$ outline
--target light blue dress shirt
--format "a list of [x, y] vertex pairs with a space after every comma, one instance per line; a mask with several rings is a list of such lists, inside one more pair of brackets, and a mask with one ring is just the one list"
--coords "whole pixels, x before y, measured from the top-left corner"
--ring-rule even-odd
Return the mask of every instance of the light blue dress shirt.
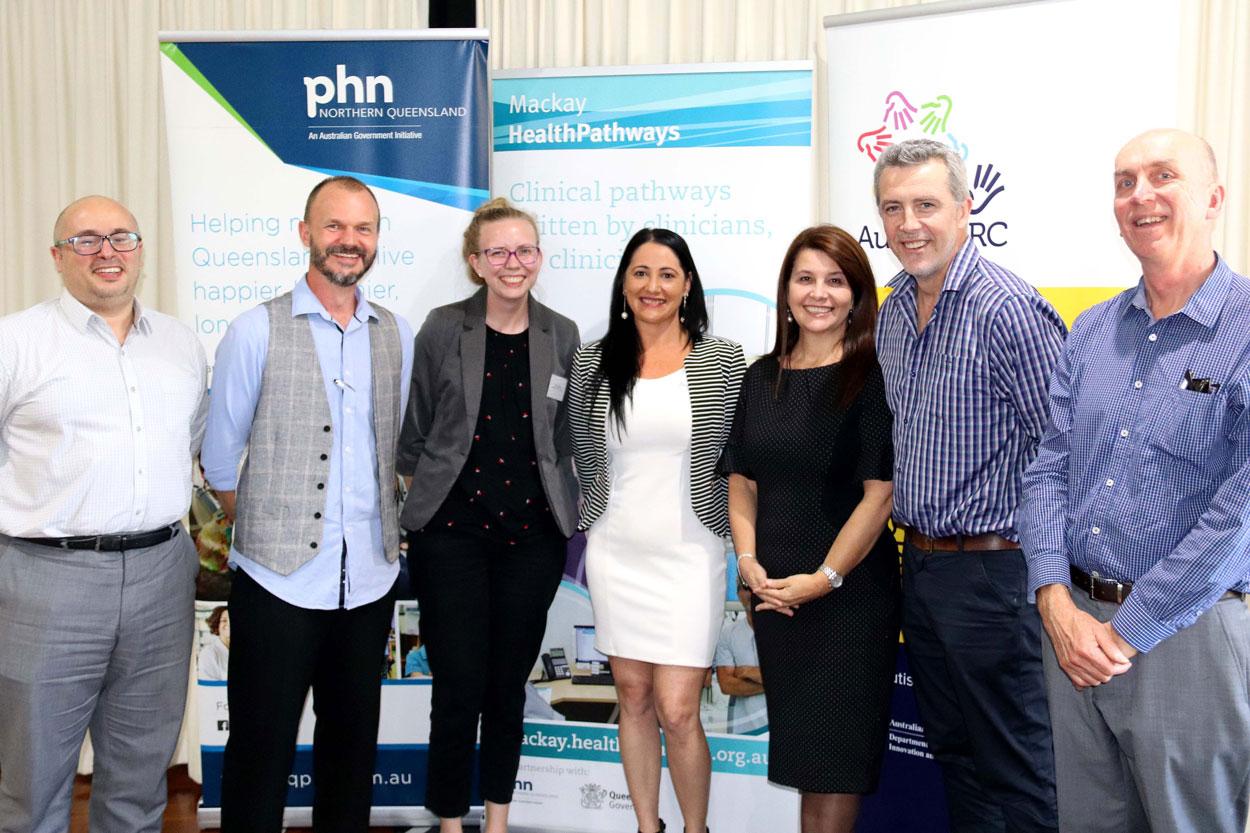
[[1250, 319], [1250, 280], [1233, 272], [1218, 256], [1213, 272], [1179, 312], [1154, 320], [1141, 283], [1079, 315], [1057, 366], [1050, 390], [1050, 422], [1038, 455], [1024, 477], [1024, 496], [1019, 510], [1021, 537], [1029, 567], [1029, 593], [1049, 584], [1070, 584], [1069, 566], [1135, 585], [1111, 621], [1116, 632], [1142, 653], [1191, 624], [1228, 590], [1250, 590]]
[[[383, 597], [395, 582], [399, 566], [386, 560], [379, 504], [377, 462], [373, 424], [371, 358], [368, 319], [377, 315], [357, 288], [355, 314], [343, 331], [301, 278], [292, 290], [292, 315], [306, 317], [310, 322], [332, 420], [333, 439], [321, 544], [317, 556], [286, 577], [254, 562], [235, 548], [230, 549], [230, 562], [275, 596], [290, 604], [309, 609], [357, 608]], [[267, 357], [269, 332], [267, 307], [257, 306], [234, 319], [217, 349], [207, 428], [201, 458], [207, 481], [217, 491], [231, 491], [237, 488], [239, 464], [249, 439]], [[413, 333], [407, 321], [396, 315], [402, 346], [401, 414], [407, 402], [413, 355]]]

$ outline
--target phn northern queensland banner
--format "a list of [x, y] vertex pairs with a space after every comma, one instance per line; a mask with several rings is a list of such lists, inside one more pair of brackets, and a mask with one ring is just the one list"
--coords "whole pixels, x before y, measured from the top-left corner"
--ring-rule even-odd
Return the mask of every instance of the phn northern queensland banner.
[[487, 42], [480, 29], [406, 32], [163, 33], [161, 66], [170, 154], [175, 253], [181, 315], [199, 334], [210, 356], [234, 315], [286, 291], [307, 271], [307, 253], [297, 231], [310, 188], [327, 176], [349, 174], [367, 183], [378, 197], [381, 213], [376, 261], [361, 289], [372, 300], [419, 323], [431, 307], [457, 299], [467, 291], [458, 245], [471, 211], [488, 198], [489, 136]]

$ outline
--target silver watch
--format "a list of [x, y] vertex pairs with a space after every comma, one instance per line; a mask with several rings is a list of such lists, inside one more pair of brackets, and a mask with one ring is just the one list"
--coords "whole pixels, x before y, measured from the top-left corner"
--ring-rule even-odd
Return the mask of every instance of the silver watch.
[[821, 564], [820, 571], [828, 581], [831, 591], [840, 588], [844, 581], [844, 577], [835, 570], [827, 565]]

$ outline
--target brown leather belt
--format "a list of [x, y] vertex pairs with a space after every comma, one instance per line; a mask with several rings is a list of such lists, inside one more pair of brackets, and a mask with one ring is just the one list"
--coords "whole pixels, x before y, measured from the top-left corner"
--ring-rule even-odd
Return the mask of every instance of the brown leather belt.
[[[1133, 586], [1133, 582], [1125, 581], [1119, 581], [1092, 574], [1088, 574], [1074, 566], [1070, 566], [1070, 574], [1073, 584], [1087, 592], [1091, 599], [1118, 604], [1122, 604], [1129, 594]], [[1245, 593], [1231, 590], [1224, 593], [1220, 600], [1232, 598], [1244, 599]]]
[[919, 550], [931, 552], [989, 551], [1014, 550], [1021, 548], [1019, 544], [995, 533], [988, 533], [972, 536], [961, 535], [938, 538], [929, 537], [909, 527], [904, 527], [905, 540], [907, 544]]

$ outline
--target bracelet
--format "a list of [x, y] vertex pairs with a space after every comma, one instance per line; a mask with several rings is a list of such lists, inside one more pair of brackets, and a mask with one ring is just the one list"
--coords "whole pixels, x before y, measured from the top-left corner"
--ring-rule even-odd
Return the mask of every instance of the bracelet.
[[745, 581], [741, 571], [741, 559], [746, 558], [756, 559], [754, 555], [750, 553], [742, 553], [737, 556], [737, 562], [738, 569], [737, 574], [738, 586], [750, 592], [752, 589]]

